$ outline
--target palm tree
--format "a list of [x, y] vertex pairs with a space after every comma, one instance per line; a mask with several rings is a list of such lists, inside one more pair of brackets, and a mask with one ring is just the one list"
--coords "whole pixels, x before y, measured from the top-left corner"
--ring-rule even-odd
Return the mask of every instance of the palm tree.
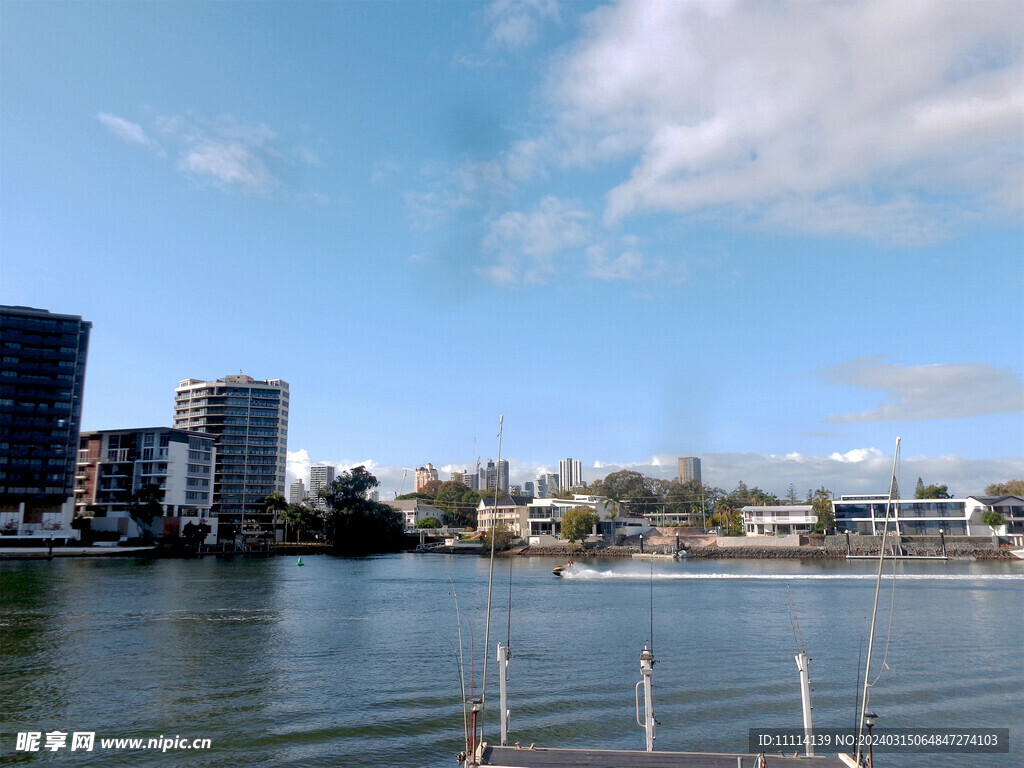
[[273, 529], [276, 537], [276, 533], [278, 518], [278, 513], [288, 509], [288, 503], [284, 496], [279, 491], [275, 491], [265, 497], [263, 503], [266, 511], [274, 515]]

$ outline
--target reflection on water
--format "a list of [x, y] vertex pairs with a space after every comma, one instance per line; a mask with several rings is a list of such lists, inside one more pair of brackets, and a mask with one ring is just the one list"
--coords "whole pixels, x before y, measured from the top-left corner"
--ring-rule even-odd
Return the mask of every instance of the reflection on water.
[[[73, 760], [75, 765], [448, 766], [462, 744], [454, 584], [462, 613], [466, 662], [480, 677], [487, 564], [478, 558], [405, 555], [364, 559], [308, 558], [303, 569], [289, 559], [13, 562], [1, 564], [3, 621], [0, 630], [3, 759], [11, 758], [15, 731], [89, 730], [101, 737], [183, 736], [213, 740], [210, 752], [163, 755], [134, 750], [16, 757]], [[550, 576], [551, 560], [532, 558], [498, 563], [492, 643], [506, 640], [511, 566], [511, 699], [513, 740], [549, 745], [642, 748], [642, 731], [635, 726], [632, 689], [639, 676], [638, 650], [653, 639], [659, 749], [744, 750], [749, 727], [796, 727], [800, 720], [793, 603], [812, 666], [816, 723], [833, 726], [851, 723], [876, 566], [866, 562], [732, 561], [655, 562], [585, 561], [563, 580]], [[1024, 684], [1019, 657], [1024, 578], [1020, 564], [959, 562], [899, 564], [883, 590], [882, 651], [889, 624], [887, 668], [873, 693], [872, 705], [886, 726], [1006, 726], [1020, 745]], [[885, 766], [965, 765], [964, 756], [886, 755]], [[1007, 756], [968, 756], [971, 766], [1003, 766]], [[492, 712], [487, 738], [495, 738]]]

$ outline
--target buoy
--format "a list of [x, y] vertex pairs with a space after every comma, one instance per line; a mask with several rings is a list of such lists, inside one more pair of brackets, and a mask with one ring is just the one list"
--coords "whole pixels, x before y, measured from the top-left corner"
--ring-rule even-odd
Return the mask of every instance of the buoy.
[[301, 557], [299, 557], [296, 563], [296, 566], [303, 566], [304, 564], [302, 561]]

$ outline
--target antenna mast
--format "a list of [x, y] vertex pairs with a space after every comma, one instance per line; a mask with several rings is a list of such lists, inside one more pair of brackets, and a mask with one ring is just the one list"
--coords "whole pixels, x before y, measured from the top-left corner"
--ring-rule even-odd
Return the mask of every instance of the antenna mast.
[[867, 712], [869, 689], [871, 685], [870, 673], [875, 630], [884, 558], [885, 545], [890, 517], [894, 502], [894, 496], [898, 496], [898, 489], [897, 472], [899, 460], [901, 438], [897, 436], [892, 474], [882, 533], [882, 545], [879, 552], [879, 563], [869, 636], [863, 690], [860, 711], [858, 720], [856, 760], [859, 764], [862, 752], [862, 736], [865, 724], [865, 716]]

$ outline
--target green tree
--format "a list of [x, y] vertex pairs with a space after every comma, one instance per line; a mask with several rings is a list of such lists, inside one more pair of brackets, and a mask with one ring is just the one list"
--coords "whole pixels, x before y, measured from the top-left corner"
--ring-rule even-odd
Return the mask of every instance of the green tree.
[[435, 517], [431, 516], [422, 519], [416, 523], [416, 528], [429, 529], [437, 529], [442, 527], [441, 521]]
[[608, 475], [602, 480], [597, 481], [590, 486], [590, 492], [595, 495], [602, 496], [616, 502], [620, 509], [620, 514], [653, 516], [663, 507], [668, 486], [667, 481], [662, 481], [647, 477], [641, 473], [630, 470], [622, 470]]
[[813, 495], [810, 501], [817, 519], [814, 530], [815, 533], [823, 533], [835, 527], [835, 518], [832, 503], [832, 493], [822, 485]]
[[204, 523], [196, 524], [190, 521], [183, 528], [181, 534], [182, 543], [187, 546], [197, 546], [201, 545], [212, 530], [208, 524]]
[[924, 490], [925, 488], [922, 477], [918, 477], [915, 489], [915, 498], [919, 499], [924, 497], [920, 495]]
[[991, 509], [984, 512], [981, 517], [981, 523], [990, 527], [993, 537], [996, 538], [996, 528], [1000, 527], [1006, 524], [1006, 518], [999, 512]]
[[161, 503], [164, 493], [157, 484], [149, 483], [141, 486], [138, 491], [131, 496], [128, 507], [129, 516], [138, 526], [144, 537], [151, 534], [151, 527], [154, 519], [163, 515], [163, 507]]
[[574, 543], [582, 540], [591, 533], [593, 529], [599, 522], [599, 517], [592, 509], [586, 506], [576, 506], [565, 512], [561, 524], [561, 532], [563, 537]]
[[491, 538], [494, 537], [494, 551], [497, 552], [509, 549], [514, 538], [511, 532], [507, 530], [504, 523], [499, 523], [496, 528], [487, 530], [482, 533], [480, 539], [483, 545], [483, 551], [488, 554], [491, 549]]
[[793, 483], [790, 483], [785, 497], [786, 503], [790, 505], [794, 505], [798, 503], [798, 499], [796, 493], [795, 487]]
[[986, 487], [985, 492], [987, 495], [998, 496], [1020, 496], [1024, 497], [1024, 479], [1014, 479], [1004, 483], [992, 484]]
[[397, 551], [403, 542], [403, 526], [399, 515], [387, 505], [372, 501], [369, 497], [371, 491], [379, 485], [379, 481], [361, 465], [345, 472], [326, 488], [320, 489], [320, 496], [325, 499], [329, 508], [325, 516], [325, 522], [334, 550], [342, 554], [364, 554]]
[[707, 516], [707, 511], [713, 504], [715, 499], [721, 494], [720, 490], [707, 485], [703, 485], [695, 479], [684, 482], [674, 480], [669, 483], [665, 496], [665, 512], [674, 515], [688, 515], [695, 524], [705, 525]]
[[477, 510], [481, 497], [480, 493], [456, 481], [448, 481], [439, 486], [433, 505], [442, 511], [445, 523], [455, 527], [461, 527], [476, 526]]
[[275, 491], [264, 498], [263, 503], [266, 512], [273, 515], [274, 525], [274, 529], [276, 529], [278, 519], [281, 512], [287, 510], [288, 506], [288, 501], [280, 492]]
[[947, 499], [951, 497], [948, 491], [948, 486], [944, 484], [942, 485], [933, 485], [935, 484], [920, 488], [915, 491], [915, 499]]
[[716, 525], [720, 528], [722, 535], [731, 536], [737, 536], [742, 534], [742, 515], [736, 502], [731, 495], [717, 500], [710, 520], [712, 525]]
[[284, 522], [286, 527], [286, 539], [289, 530], [294, 532], [297, 543], [301, 541], [301, 535], [305, 532], [320, 530], [323, 528], [323, 517], [320, 511], [306, 504], [290, 504], [281, 514], [281, 518]]

